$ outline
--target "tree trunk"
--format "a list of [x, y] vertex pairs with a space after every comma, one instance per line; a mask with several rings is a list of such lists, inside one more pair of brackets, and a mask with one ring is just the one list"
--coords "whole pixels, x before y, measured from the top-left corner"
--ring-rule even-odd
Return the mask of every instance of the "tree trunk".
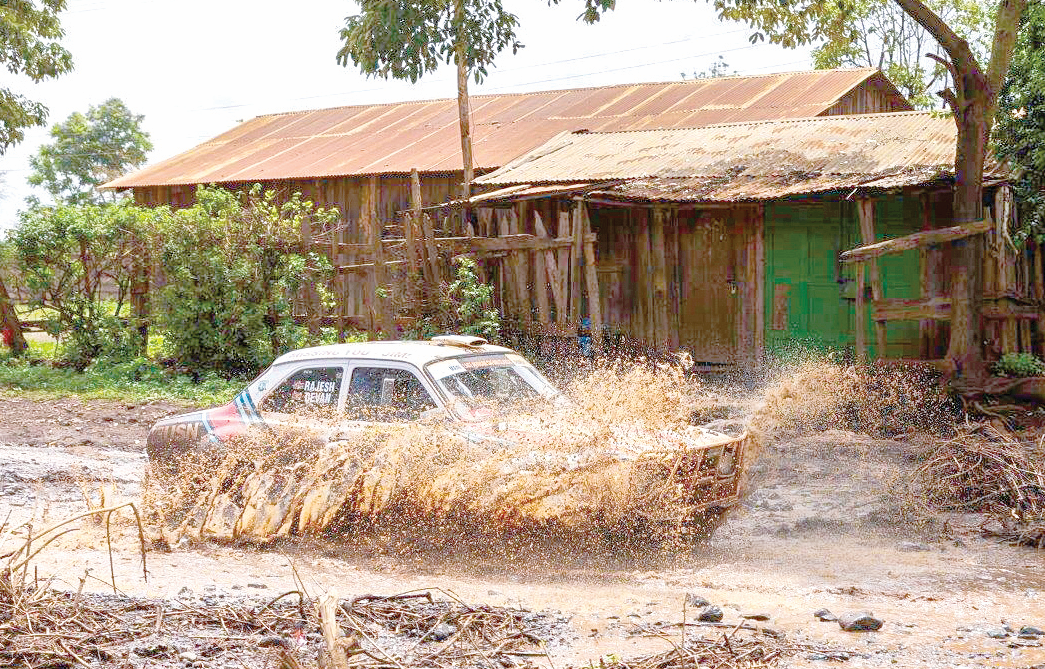
[[464, 202], [461, 209], [461, 234], [467, 234], [469, 210], [466, 202], [470, 196], [471, 184], [474, 176], [473, 171], [472, 145], [470, 130], [470, 108], [468, 88], [468, 76], [467, 45], [463, 27], [465, 17], [463, 0], [455, 0], [455, 20], [457, 27], [456, 57], [457, 65], [458, 100], [460, 133], [462, 150], [463, 168], [462, 198]]
[[[894, 0], [898, 5], [928, 31], [946, 52], [948, 60], [938, 59], [950, 72], [956, 89], [940, 92], [954, 113], [958, 134], [955, 159], [954, 224], [961, 224], [981, 219], [983, 214], [983, 169], [990, 129], [998, 96], [1010, 65], [1020, 18], [1026, 6], [1026, 0], [1000, 0], [995, 21], [995, 35], [988, 73], [984, 74], [966, 40], [961, 38], [934, 12], [919, 0]], [[983, 294], [983, 237], [975, 237], [955, 242], [951, 282], [952, 308], [950, 341], [947, 354], [948, 365], [953, 375], [974, 379], [984, 375], [982, 306]]]
[[5, 330], [10, 331], [11, 345], [11, 351], [19, 356], [27, 350], [27, 344], [25, 340], [17, 314], [11, 301], [2, 276], [0, 276], [0, 331]]

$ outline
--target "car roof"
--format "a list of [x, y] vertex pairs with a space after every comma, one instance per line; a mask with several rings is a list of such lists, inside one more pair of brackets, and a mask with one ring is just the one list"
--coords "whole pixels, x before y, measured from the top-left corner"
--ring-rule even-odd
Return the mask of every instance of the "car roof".
[[375, 341], [369, 342], [338, 344], [299, 349], [287, 353], [274, 360], [273, 365], [312, 359], [381, 359], [411, 363], [419, 367], [433, 361], [465, 355], [500, 353], [514, 353], [513, 349], [487, 344], [476, 346], [467, 346], [427, 341]]

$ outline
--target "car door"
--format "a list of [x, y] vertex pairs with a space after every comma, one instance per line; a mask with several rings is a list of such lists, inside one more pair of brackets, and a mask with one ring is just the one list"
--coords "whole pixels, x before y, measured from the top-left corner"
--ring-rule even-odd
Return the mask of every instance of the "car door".
[[409, 365], [372, 361], [361, 361], [351, 365], [341, 422], [335, 438], [348, 439], [366, 430], [378, 427], [419, 421], [424, 413], [441, 409], [434, 390], [417, 369]]
[[331, 429], [336, 423], [339, 417], [338, 409], [342, 404], [347, 367], [342, 363], [327, 361], [311, 361], [294, 365], [265, 395], [259, 404], [259, 409], [265, 423], [283, 439], [306, 438], [324, 444]]

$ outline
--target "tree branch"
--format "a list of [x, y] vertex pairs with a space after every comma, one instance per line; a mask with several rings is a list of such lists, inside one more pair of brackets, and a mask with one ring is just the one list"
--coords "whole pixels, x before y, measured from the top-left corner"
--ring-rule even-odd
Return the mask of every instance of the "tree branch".
[[[956, 66], [966, 69], [979, 71], [978, 63], [967, 41], [959, 36], [934, 12], [919, 0], [894, 0], [901, 8], [932, 35], [947, 53]], [[1005, 0], [1009, 2], [1022, 0]]]
[[1016, 42], [1020, 19], [1026, 8], [1027, 0], [1001, 0], [995, 21], [995, 33], [990, 61], [988, 66], [987, 79], [992, 102], [986, 110], [987, 127], [991, 128], [993, 124], [993, 119], [997, 106], [997, 97], [1003, 85], [1009, 70]]

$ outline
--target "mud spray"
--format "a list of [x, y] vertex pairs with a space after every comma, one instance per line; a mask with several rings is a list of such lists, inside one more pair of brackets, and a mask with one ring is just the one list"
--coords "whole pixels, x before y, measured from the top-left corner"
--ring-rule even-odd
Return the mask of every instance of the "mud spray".
[[184, 461], [178, 475], [151, 477], [146, 498], [170, 543], [185, 537], [266, 542], [289, 536], [323, 536], [355, 541], [361, 539], [438, 542], [450, 547], [465, 542], [544, 542], [552, 538], [589, 549], [666, 545], [690, 537], [708, 537], [724, 518], [723, 508], [710, 508], [692, 491], [692, 481], [716, 466], [717, 460], [692, 461], [692, 447], [738, 444], [740, 495], [747, 494], [747, 470], [758, 458], [762, 441], [842, 423], [877, 431], [914, 428], [944, 417], [945, 396], [932, 396], [931, 385], [907, 372], [869, 374], [828, 360], [811, 360], [779, 370], [761, 392], [709, 385], [670, 365], [634, 364], [596, 365], [566, 385], [571, 404], [517, 407], [475, 439], [443, 426], [409, 425], [374, 429], [359, 438], [317, 445], [306, 440], [278, 440], [264, 432], [228, 445], [220, 455], [206, 454]]

